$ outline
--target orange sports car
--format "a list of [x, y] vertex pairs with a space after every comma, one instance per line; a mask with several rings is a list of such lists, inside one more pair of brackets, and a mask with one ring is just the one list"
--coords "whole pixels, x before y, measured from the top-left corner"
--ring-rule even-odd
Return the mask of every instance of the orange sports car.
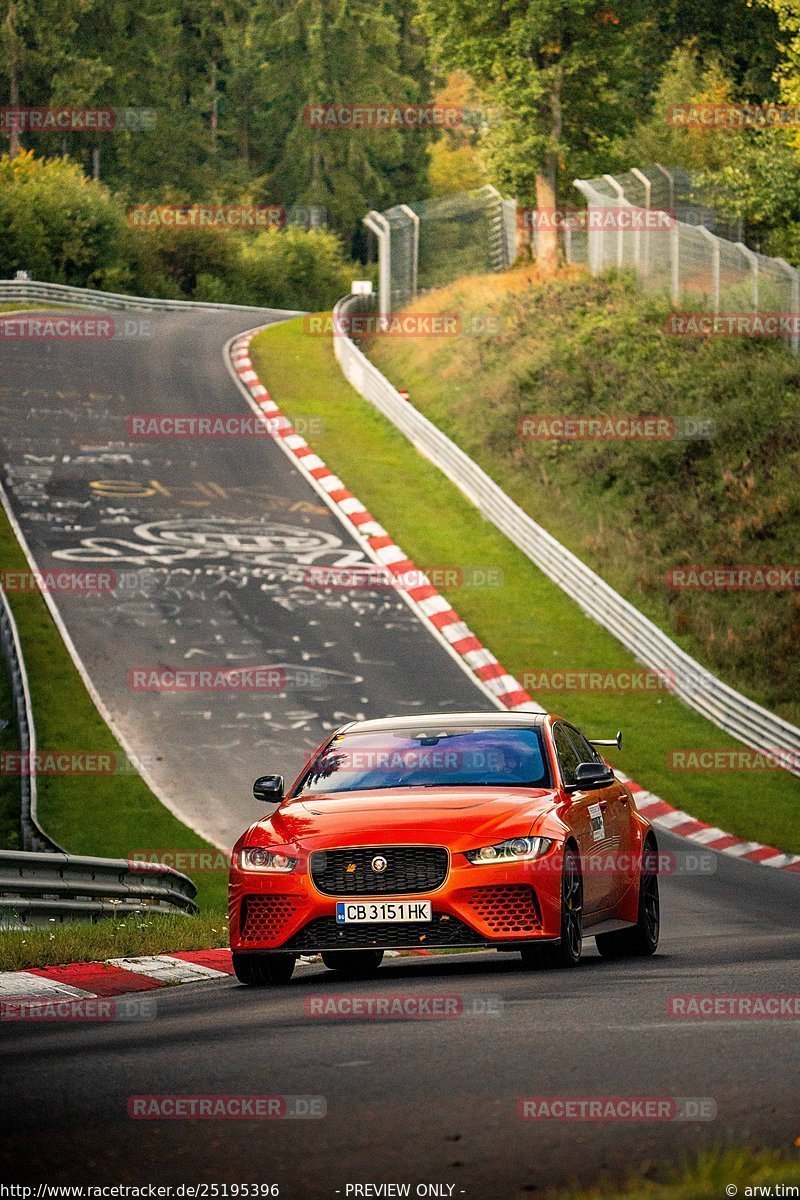
[[655, 952], [659, 935], [658, 849], [652, 827], [637, 810], [631, 793], [596, 750], [597, 745], [620, 745], [621, 738], [591, 742], [565, 720], [553, 714], [454, 713], [353, 722], [334, 732], [315, 752], [285, 795], [281, 776], [262, 776], [253, 786], [255, 798], [270, 805], [270, 815], [252, 825], [234, 847], [229, 886], [230, 930], [234, 969], [239, 981], [250, 984], [288, 983], [299, 955], [320, 954], [327, 967], [356, 977], [373, 973], [387, 949], [467, 947], [521, 952], [525, 964], [578, 965], [585, 935], [593, 936], [602, 956], [646, 955]]

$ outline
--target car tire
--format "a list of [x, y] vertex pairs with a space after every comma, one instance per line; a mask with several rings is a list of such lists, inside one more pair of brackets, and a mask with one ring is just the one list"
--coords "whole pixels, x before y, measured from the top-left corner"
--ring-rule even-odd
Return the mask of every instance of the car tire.
[[287, 984], [291, 980], [297, 957], [292, 954], [262, 954], [233, 952], [232, 956], [234, 972], [239, 982], [252, 986], [279, 986]]
[[547, 967], [570, 968], [577, 966], [581, 959], [583, 936], [582, 916], [583, 906], [583, 887], [578, 853], [571, 845], [564, 850], [562, 873], [560, 942], [541, 945], [532, 944], [521, 951], [524, 967]]
[[367, 979], [376, 973], [384, 957], [384, 952], [380, 950], [363, 950], [361, 951], [337, 951], [323, 952], [321, 956], [324, 964], [328, 969], [335, 971], [345, 978], [356, 979]]
[[[640, 881], [637, 921], [636, 925], [626, 929], [596, 936], [595, 940], [599, 954], [607, 958], [620, 958], [649, 956], [655, 953], [658, 945], [660, 929], [660, 903], [658, 883], [657, 850], [654, 844], [649, 842], [645, 847], [644, 858]], [[652, 860], [652, 869], [648, 868], [648, 859]]]

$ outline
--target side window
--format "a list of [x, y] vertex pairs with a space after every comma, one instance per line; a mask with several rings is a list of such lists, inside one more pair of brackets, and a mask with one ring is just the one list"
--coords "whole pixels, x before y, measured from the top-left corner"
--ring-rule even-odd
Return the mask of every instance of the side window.
[[555, 726], [554, 737], [557, 756], [563, 780], [566, 785], [573, 784], [575, 780], [577, 766], [580, 760], [575, 746], [566, 726], [560, 723]]
[[597, 763], [602, 762], [602, 758], [596, 750], [578, 730], [570, 726], [568, 732], [575, 747], [579, 762]]

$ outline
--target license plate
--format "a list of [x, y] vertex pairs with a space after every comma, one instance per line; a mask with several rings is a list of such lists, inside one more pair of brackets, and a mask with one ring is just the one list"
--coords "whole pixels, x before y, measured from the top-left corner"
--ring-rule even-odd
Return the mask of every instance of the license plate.
[[390, 902], [336, 902], [336, 923], [385, 923], [430, 922], [432, 918], [432, 902]]

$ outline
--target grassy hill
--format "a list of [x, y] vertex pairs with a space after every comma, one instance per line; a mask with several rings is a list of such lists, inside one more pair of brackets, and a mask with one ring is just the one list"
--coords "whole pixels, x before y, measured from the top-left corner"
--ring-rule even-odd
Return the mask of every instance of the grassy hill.
[[[791, 721], [800, 722], [800, 592], [680, 591], [667, 584], [668, 571], [690, 565], [793, 565], [799, 562], [800, 361], [774, 340], [676, 338], [666, 333], [667, 303], [640, 296], [629, 277], [592, 277], [574, 270], [542, 282], [531, 267], [498, 276], [468, 278], [417, 300], [417, 311], [460, 313], [464, 330], [489, 326], [494, 332], [443, 337], [373, 339], [366, 349], [394, 385], [409, 390], [412, 402], [463, 447], [523, 508], [691, 653], [731, 684]], [[536, 440], [518, 433], [523, 419], [555, 415], [581, 417], [609, 414], [651, 415], [675, 421], [679, 430], [699, 421], [713, 421], [710, 437], [636, 441]]]

